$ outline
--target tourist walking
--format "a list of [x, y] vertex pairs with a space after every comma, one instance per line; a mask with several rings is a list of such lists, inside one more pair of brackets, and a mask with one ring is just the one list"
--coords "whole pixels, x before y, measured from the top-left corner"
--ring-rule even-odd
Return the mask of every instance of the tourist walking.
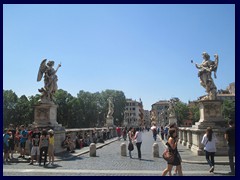
[[215, 163], [214, 159], [216, 151], [216, 142], [217, 140], [215, 134], [214, 134], [212, 129], [211, 127], [207, 127], [206, 132], [203, 137], [201, 142], [204, 146], [205, 156], [208, 163], [210, 167], [209, 173], [214, 172], [214, 167]]
[[142, 137], [142, 132], [141, 132], [139, 127], [137, 127], [136, 130], [135, 137], [134, 135], [134, 140], [136, 140], [136, 144], [138, 153], [138, 159], [141, 160], [141, 151]]
[[155, 123], [153, 123], [151, 129], [153, 134], [153, 138], [155, 142], [157, 138], [157, 128]]
[[[175, 123], [171, 123], [169, 126], [170, 129], [174, 128], [176, 131], [176, 135], [175, 139], [178, 140], [178, 136], [179, 128], [178, 128], [176, 123], [174, 122]], [[174, 174], [172, 175], [178, 175], [177, 168], [177, 166], [174, 171]], [[182, 160], [180, 155], [179, 153], [180, 162], [182, 162]], [[169, 173], [171, 173], [170, 171]], [[178, 150], [177, 151], [178, 153]]]
[[164, 129], [162, 125], [160, 130], [161, 138], [163, 141], [164, 139]]
[[228, 124], [229, 126], [230, 127], [226, 129], [225, 134], [224, 136], [228, 144], [228, 149], [229, 163], [231, 172], [228, 173], [231, 175], [235, 175], [235, 164], [233, 158], [234, 160], [235, 152], [235, 125], [233, 120], [229, 120]]
[[182, 170], [181, 162], [181, 158], [177, 148], [178, 140], [177, 138], [176, 140], [177, 132], [176, 134], [176, 130], [177, 129], [173, 128], [171, 129], [170, 129], [168, 133], [169, 133], [169, 138], [166, 144], [169, 150], [169, 152], [173, 153], [174, 155], [174, 161], [172, 162], [168, 162], [168, 164], [167, 166], [162, 173], [162, 176], [165, 176], [169, 171], [169, 176], [171, 176], [171, 171], [173, 166], [176, 166], [177, 171], [179, 176], [181, 176], [183, 175]]

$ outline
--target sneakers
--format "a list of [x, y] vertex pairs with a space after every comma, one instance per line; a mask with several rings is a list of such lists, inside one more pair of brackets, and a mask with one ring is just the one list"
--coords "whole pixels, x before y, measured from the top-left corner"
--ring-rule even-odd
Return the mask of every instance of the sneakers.
[[30, 162], [29, 165], [33, 165], [33, 162]]
[[214, 172], [214, 166], [212, 166], [209, 171], [210, 173], [213, 172]]

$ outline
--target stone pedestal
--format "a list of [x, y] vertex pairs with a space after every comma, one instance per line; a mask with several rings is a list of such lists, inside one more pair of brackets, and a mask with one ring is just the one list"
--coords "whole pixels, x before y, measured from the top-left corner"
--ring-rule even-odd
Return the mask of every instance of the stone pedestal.
[[113, 127], [114, 124], [113, 117], [107, 117], [106, 120], [106, 126], [109, 127]]
[[169, 116], [169, 124], [171, 124], [176, 123], [177, 125], [177, 119], [175, 115], [171, 114]]
[[200, 118], [199, 122], [195, 123], [196, 124], [192, 126], [193, 128], [202, 129], [210, 126], [210, 127], [214, 128], [215, 127], [222, 127], [226, 124], [222, 115], [222, 103], [224, 103], [220, 100], [202, 100], [200, 101], [199, 102]]
[[60, 124], [58, 124], [57, 119], [57, 105], [56, 105], [52, 103], [41, 103], [37, 105], [35, 105], [34, 114], [34, 120], [33, 125], [36, 126], [41, 129], [48, 129], [46, 130], [53, 129], [54, 131], [54, 139], [55, 139], [54, 143], [55, 149], [55, 153], [59, 153], [64, 151], [66, 150], [62, 148], [61, 145], [65, 138], [65, 128]]
[[227, 145], [226, 141], [224, 137], [225, 128], [225, 122], [223, 117], [222, 116], [222, 101], [218, 100], [201, 100], [199, 102], [200, 118], [199, 122], [195, 123], [189, 130], [192, 134], [192, 143], [191, 150], [197, 154], [198, 155], [204, 155], [204, 149], [203, 151], [204, 146], [201, 143], [202, 138], [206, 131], [207, 127], [212, 127], [213, 131], [216, 136], [217, 140], [217, 145], [216, 143], [217, 150], [216, 155], [227, 155]]

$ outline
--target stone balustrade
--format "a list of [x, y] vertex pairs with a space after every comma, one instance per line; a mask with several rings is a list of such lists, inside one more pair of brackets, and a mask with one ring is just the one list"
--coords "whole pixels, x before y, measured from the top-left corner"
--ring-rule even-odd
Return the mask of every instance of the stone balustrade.
[[[83, 139], [88, 138], [89, 138], [90, 142], [94, 142], [93, 131], [97, 131], [96, 132], [95, 136], [97, 140], [99, 137], [103, 139], [103, 132], [106, 132], [106, 138], [109, 139], [116, 137], [117, 137], [116, 128], [112, 127], [109, 127], [109, 137], [107, 137], [108, 128], [106, 127], [102, 127], [104, 128], [79, 128], [69, 129], [65, 129], [65, 134], [70, 136], [73, 141], [76, 140], [76, 136], [80, 135]], [[55, 134], [55, 143], [58, 142], [55, 146], [57, 146], [54, 148], [58, 148], [58, 151], [55, 153], [58, 153], [64, 151], [65, 151], [65, 149], [61, 147], [61, 142], [65, 139], [62, 136], [60, 140], [56, 133], [60, 133], [58, 132], [54, 132]], [[30, 155], [30, 140], [27, 140], [26, 142], [26, 146], [25, 151], [26, 151], [26, 155]], [[89, 137], [86, 137], [87, 136]]]
[[[192, 152], [196, 153], [196, 155], [204, 155], [204, 145], [202, 144], [201, 143], [202, 138], [206, 131], [206, 129], [200, 129], [189, 127], [188, 128], [184, 127], [179, 127], [179, 143], [180, 143], [184, 146], [186, 146], [186, 148], [191, 149]], [[213, 131], [215, 134], [217, 139], [216, 148], [217, 148], [216, 155], [227, 155], [227, 143], [225, 139], [224, 140], [224, 135], [225, 129], [223, 128], [214, 128]]]

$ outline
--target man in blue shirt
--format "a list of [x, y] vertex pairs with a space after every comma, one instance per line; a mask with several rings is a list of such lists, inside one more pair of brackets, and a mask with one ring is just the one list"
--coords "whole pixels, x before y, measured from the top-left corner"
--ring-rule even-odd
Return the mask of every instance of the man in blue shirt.
[[20, 156], [17, 158], [25, 158], [25, 149], [27, 138], [28, 133], [26, 129], [25, 131], [25, 127], [26, 126], [22, 125], [21, 125], [20, 129], [21, 127], [20, 136]]

